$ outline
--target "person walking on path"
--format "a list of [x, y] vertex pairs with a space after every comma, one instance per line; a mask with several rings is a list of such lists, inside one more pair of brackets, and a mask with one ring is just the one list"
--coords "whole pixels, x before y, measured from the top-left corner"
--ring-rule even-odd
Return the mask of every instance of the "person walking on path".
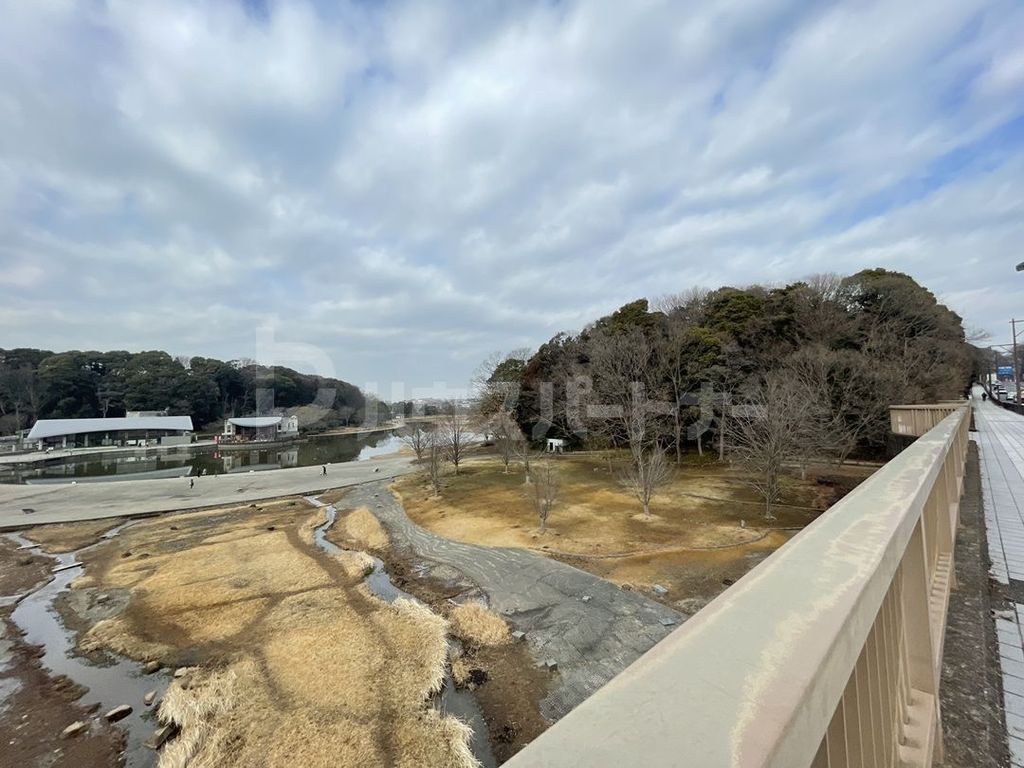
[[190, 489], [194, 488], [194, 477], [190, 477]]
[[327, 467], [328, 466], [324, 465], [322, 467], [322, 476], [326, 476], [327, 474]]

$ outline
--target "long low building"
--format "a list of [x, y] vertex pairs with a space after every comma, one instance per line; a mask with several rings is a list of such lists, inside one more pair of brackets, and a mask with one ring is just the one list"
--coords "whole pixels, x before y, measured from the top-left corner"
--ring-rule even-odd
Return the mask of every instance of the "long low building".
[[189, 444], [192, 440], [193, 424], [190, 416], [141, 416], [135, 417], [68, 419], [41, 419], [34, 424], [27, 437], [27, 442], [37, 444], [37, 448], [59, 447], [140, 446]]

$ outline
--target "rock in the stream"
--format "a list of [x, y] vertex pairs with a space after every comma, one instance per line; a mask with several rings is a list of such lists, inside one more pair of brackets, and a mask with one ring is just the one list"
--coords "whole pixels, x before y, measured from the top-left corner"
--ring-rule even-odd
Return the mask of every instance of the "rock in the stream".
[[144, 746], [153, 750], [157, 750], [178, 731], [178, 725], [171, 723], [158, 728], [149, 739], [145, 742]]
[[555, 671], [559, 668], [556, 660], [552, 659], [548, 659], [543, 662], [543, 666], [549, 671]]
[[116, 722], [128, 716], [133, 711], [131, 705], [123, 704], [112, 709], [106, 713], [104, 717], [110, 722]]
[[517, 641], [521, 641], [525, 639], [526, 635], [525, 631], [516, 630], [511, 633], [513, 639]]
[[667, 617], [660, 618], [660, 624], [666, 627], [675, 625], [677, 623], [675, 619]]
[[61, 738], [67, 739], [78, 735], [88, 729], [88, 723], [84, 721], [76, 721], [64, 729], [61, 733]]
[[157, 694], [158, 693], [154, 690], [147, 692], [144, 696], [143, 701], [146, 706], [151, 706]]
[[589, 603], [592, 599], [590, 595], [585, 595], [580, 599], [585, 603]]
[[162, 664], [159, 661], [153, 660], [146, 662], [143, 668], [143, 672], [146, 674], [150, 674], [154, 673], [158, 671], [162, 668]]

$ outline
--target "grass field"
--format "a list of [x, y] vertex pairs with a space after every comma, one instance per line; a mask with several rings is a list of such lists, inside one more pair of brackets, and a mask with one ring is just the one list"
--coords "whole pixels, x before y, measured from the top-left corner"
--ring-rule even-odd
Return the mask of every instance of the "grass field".
[[770, 522], [763, 519], [763, 504], [738, 471], [709, 459], [689, 456], [670, 484], [653, 501], [651, 518], [645, 518], [637, 501], [619, 486], [603, 455], [571, 454], [552, 458], [560, 478], [559, 498], [548, 520], [548, 531], [542, 534], [525, 486], [523, 470], [515, 464], [507, 475], [496, 457], [482, 457], [466, 463], [457, 475], [447, 474], [441, 496], [436, 496], [421, 474], [400, 478], [393, 484], [412, 520], [440, 535], [465, 542], [532, 549], [566, 561], [621, 584], [647, 590], [657, 583], [669, 589], [668, 601], [710, 599], [815, 518], [834, 501], [838, 493], [832, 482], [785, 477], [783, 498]]

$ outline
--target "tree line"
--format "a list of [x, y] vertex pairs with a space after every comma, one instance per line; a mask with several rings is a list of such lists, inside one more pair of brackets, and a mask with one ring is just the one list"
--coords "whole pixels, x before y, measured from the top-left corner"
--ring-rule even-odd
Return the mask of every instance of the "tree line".
[[[190, 415], [198, 429], [228, 417], [311, 405], [318, 428], [365, 421], [368, 400], [356, 386], [338, 379], [305, 374], [280, 366], [264, 366], [246, 359], [225, 361], [204, 357], [175, 357], [163, 351], [127, 352], [68, 351], [56, 353], [38, 348], [0, 349], [0, 433], [9, 434], [31, 426], [37, 419], [60, 418], [115, 417], [136, 410], [167, 410], [170, 415]], [[370, 398], [370, 408], [381, 409], [384, 405]]]
[[852, 456], [877, 457], [885, 453], [889, 431], [889, 405], [963, 398], [977, 367], [978, 356], [966, 341], [961, 318], [906, 274], [873, 268], [851, 276], [819, 275], [782, 287], [757, 286], [688, 291], [659, 299], [653, 306], [645, 299], [630, 302], [575, 334], [561, 333], [536, 349], [493, 356], [483, 364], [474, 381], [480, 418], [498, 426], [512, 420], [525, 439], [535, 443], [554, 436], [581, 447], [627, 451], [618, 478], [648, 514], [652, 494], [670, 478], [684, 451], [714, 446], [720, 458], [744, 464], [752, 484], [763, 495], [768, 516], [780, 493], [779, 478], [785, 465], [805, 469], [811, 461], [824, 459], [840, 463]]

